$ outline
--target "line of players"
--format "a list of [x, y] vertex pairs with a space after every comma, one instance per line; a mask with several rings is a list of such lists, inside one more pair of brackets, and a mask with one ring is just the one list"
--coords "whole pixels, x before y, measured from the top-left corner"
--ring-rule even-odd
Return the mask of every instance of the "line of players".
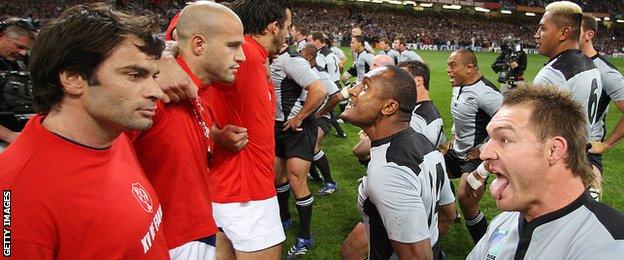
[[[118, 36], [119, 42], [103, 52], [106, 56], [91, 64], [91, 71], [82, 72], [71, 66], [52, 69], [47, 75], [35, 74], [35, 88], [47, 83], [57, 89], [51, 97], [40, 96], [39, 112], [46, 115], [33, 118], [22, 135], [0, 158], [8, 165], [2, 188], [14, 191], [17, 212], [29, 212], [28, 218], [15, 220], [15, 234], [15, 254], [88, 257], [89, 253], [112, 252], [138, 257], [211, 258], [216, 254], [213, 246], [232, 243], [231, 258], [279, 258], [284, 226], [289, 220], [287, 204], [290, 188], [295, 195], [301, 231], [288, 256], [303, 255], [314, 243], [310, 230], [313, 197], [307, 187], [306, 178], [312, 160], [322, 172], [327, 160], [318, 146], [319, 130], [326, 133], [315, 118], [339, 101], [335, 75], [330, 74], [326, 38], [320, 33], [297, 54], [284, 45], [291, 19], [290, 9], [284, 1], [247, 1], [234, 6], [235, 13], [217, 4], [202, 2], [190, 5], [181, 13], [176, 28], [178, 43], [177, 57], [161, 59], [156, 68], [154, 58], [159, 47], [133, 26]], [[347, 90], [352, 103], [343, 114], [344, 119], [364, 129], [363, 144], [368, 137], [370, 160], [367, 177], [360, 187], [359, 206], [366, 222], [370, 259], [388, 258], [396, 253], [400, 258], [443, 257], [438, 242], [454, 218], [454, 204], [447, 175], [464, 178], [485, 158], [490, 164], [489, 169], [495, 169], [497, 159], [483, 154], [498, 141], [488, 139], [485, 128], [497, 111], [515, 110], [481, 74], [474, 54], [466, 49], [449, 55], [447, 71], [454, 86], [452, 108], [455, 135], [444, 158], [437, 148], [444, 141], [439, 113], [425, 95], [429, 84], [429, 68], [419, 61], [400, 62], [399, 67], [385, 66], [396, 61], [366, 52], [363, 38], [357, 35], [352, 38], [352, 50], [356, 53], [353, 72], [359, 84]], [[597, 113], [601, 79], [597, 69], [570, 42], [578, 41], [578, 34], [591, 43], [591, 25], [580, 27], [579, 10], [560, 3], [548, 7], [536, 35], [541, 53], [552, 59], [535, 79], [549, 80], [557, 86], [574, 86], [590, 75], [596, 84], [582, 110], [589, 111], [589, 123], [604, 115]], [[39, 72], [49, 54], [40, 49], [64, 50], [64, 46], [46, 45], [46, 41], [64, 39], [73, 35], [56, 30], [90, 22], [96, 29], [103, 20], [125, 19], [109, 9], [87, 5], [68, 10], [59, 24], [53, 24], [43, 30], [33, 49], [33, 70]], [[153, 81], [158, 69], [164, 74], [187, 74], [199, 90], [177, 89], [167, 84], [160, 90]], [[78, 154], [85, 163], [94, 159], [94, 164], [75, 165], [65, 164], [41, 179], [31, 174], [49, 171], [49, 166], [37, 162], [54, 153], [60, 163], [65, 155]], [[497, 171], [497, 201], [502, 209], [521, 211], [525, 208], [503, 206], [515, 177]], [[473, 218], [465, 212], [478, 212], [478, 201], [460, 196], [460, 205], [473, 233], [474, 227], [484, 227], [482, 213]], [[119, 90], [116, 79], [125, 77], [129, 82], [139, 82], [146, 87], [134, 104], [125, 101], [140, 94]], [[113, 218], [94, 220], [104, 214], [101, 205], [116, 205], [122, 194], [128, 195], [124, 205], [138, 202], [139, 210], [130, 211], [122, 205], [112, 213]], [[118, 216], [137, 217], [123, 226], [129, 231], [115, 236], [106, 230]], [[495, 250], [501, 234], [488, 234], [473, 254]], [[102, 172], [95, 177], [99, 185], [116, 182], [115, 189], [85, 185], [94, 181], [75, 174], [82, 171]], [[79, 198], [95, 191], [112, 193], [89, 200], [70, 198], [77, 190]], [[112, 171], [133, 172], [134, 180], [105, 175]], [[115, 243], [82, 244], [101, 236], [116, 239]], [[605, 209], [588, 213], [597, 217], [622, 217]], [[591, 149], [610, 148], [616, 136], [604, 143], [596, 142]], [[147, 235], [132, 224], [148, 222]], [[598, 221], [615, 238], [621, 237], [612, 227]], [[87, 226], [95, 227], [90, 234], [74, 232]], [[256, 12], [262, 8], [272, 16], [259, 18]], [[62, 207], [45, 200], [50, 194], [54, 201], [63, 201]], [[622, 248], [618, 245], [602, 252], [607, 255]], [[525, 249], [524, 254], [539, 256], [534, 248]], [[57, 73], [60, 80], [55, 83], [47, 77]], [[218, 225], [226, 237], [214, 236]], [[584, 178], [582, 187], [588, 187], [593, 178]], [[213, 157], [209, 175], [207, 154]], [[70, 53], [69, 57], [85, 58], [82, 54]], [[86, 203], [100, 205], [100, 209], [87, 207]], [[585, 148], [573, 146], [567, 150], [578, 151]], [[590, 208], [600, 204], [583, 201]], [[156, 99], [178, 101], [166, 104]], [[325, 180], [337, 187], [329, 175]], [[89, 216], [84, 216], [84, 208], [90, 208]], [[126, 184], [132, 188], [128, 193], [123, 190]], [[188, 193], [181, 198], [179, 189]], [[127, 130], [145, 130], [136, 134]], [[149, 183], [140, 178], [145, 173]], [[344, 251], [362, 247], [346, 247]], [[95, 162], [104, 154], [104, 161]], [[74, 248], [63, 247], [69, 242]], [[268, 68], [268, 58], [274, 56]], [[56, 189], [41, 189], [45, 185]]]
[[[404, 140], [405, 131], [371, 141], [365, 134], [353, 152], [368, 167], [367, 174], [359, 189], [358, 205], [364, 219], [345, 240], [341, 252], [343, 259], [365, 259], [367, 255], [371, 259], [386, 259], [396, 256], [401, 259], [445, 258], [437, 243], [448, 228], [448, 219], [455, 219], [450, 206], [454, 200], [445, 193], [445, 189], [432, 184], [434, 180], [450, 185], [444, 178], [436, 178], [434, 165], [441, 162], [450, 178], [461, 178], [458, 199], [469, 231], [477, 245], [468, 257], [472, 259], [517, 258], [579, 258], [601, 256], [613, 259], [624, 250], [618, 219], [622, 219], [621, 213], [587, 198], [600, 199], [601, 154], [622, 138], [620, 122], [605, 142], [604, 116], [610, 99], [620, 103], [624, 98], [624, 77], [594, 50], [591, 42], [597, 27], [593, 17], [583, 14], [575, 3], [561, 1], [548, 5], [535, 36], [539, 53], [551, 59], [537, 75], [532, 86], [514, 91], [505, 99], [498, 89], [480, 73], [475, 55], [469, 49], [452, 52], [447, 61], [447, 71], [453, 88], [451, 106], [453, 124], [451, 140], [443, 144], [437, 143], [439, 139], [428, 139], [444, 153], [444, 161], [422, 152], [423, 143], [414, 146], [409, 153], [403, 150], [418, 138]], [[488, 161], [485, 168], [497, 175], [490, 191], [502, 210], [520, 212], [504, 212], [489, 226], [478, 206], [485, 187], [473, 188], [467, 184], [468, 178], [484, 161]], [[359, 103], [366, 92], [393, 91], [378, 79], [387, 72], [374, 70], [363, 76], [363, 83], [350, 93], [357, 113], [365, 114]], [[522, 153], [529, 139], [523, 128], [528, 123], [542, 144], [535, 159], [535, 150]], [[378, 118], [366, 124], [353, 119], [347, 120], [363, 128], [367, 134], [379, 132], [385, 119]], [[577, 121], [576, 128], [559, 122], [540, 123], [539, 120], [559, 121], [557, 116], [584, 120], [582, 129], [566, 133], [581, 126]], [[562, 134], [566, 140], [567, 156], [562, 156], [561, 144], [546, 139]], [[592, 237], [599, 246], [577, 245], [575, 240]], [[596, 229], [571, 236], [562, 230], [577, 230], [586, 228]], [[386, 102], [380, 109], [379, 116], [392, 117]], [[426, 136], [426, 130], [417, 128], [417, 121], [410, 121], [412, 128]], [[417, 84], [429, 76], [412, 74]], [[570, 97], [581, 107], [573, 108], [567, 103]], [[568, 117], [562, 107], [577, 114]], [[399, 66], [411, 72], [408, 66], [399, 62]], [[415, 156], [411, 161], [412, 165], [403, 156]], [[561, 250], [573, 244], [574, 250]], [[430, 222], [439, 214], [439, 222]], [[410, 201], [410, 197], [422, 200], [417, 202]], [[432, 231], [427, 235], [422, 235], [423, 230]], [[382, 41], [381, 46], [387, 48], [387, 42]], [[354, 116], [345, 112], [342, 117]], [[417, 223], [428, 218], [428, 223]], [[566, 92], [572, 95], [562, 97]]]

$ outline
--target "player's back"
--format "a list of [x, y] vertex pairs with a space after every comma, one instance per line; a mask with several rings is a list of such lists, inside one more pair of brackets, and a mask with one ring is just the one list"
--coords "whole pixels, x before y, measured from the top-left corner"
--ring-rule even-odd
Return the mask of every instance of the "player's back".
[[589, 135], [590, 130], [598, 119], [598, 102], [602, 94], [602, 83], [600, 73], [591, 59], [586, 56], [578, 49], [569, 49], [561, 53], [552, 59], [539, 71], [534, 80], [534, 85], [553, 85], [559, 88], [570, 92], [575, 100], [581, 104], [584, 112], [588, 114], [587, 123], [587, 130]]

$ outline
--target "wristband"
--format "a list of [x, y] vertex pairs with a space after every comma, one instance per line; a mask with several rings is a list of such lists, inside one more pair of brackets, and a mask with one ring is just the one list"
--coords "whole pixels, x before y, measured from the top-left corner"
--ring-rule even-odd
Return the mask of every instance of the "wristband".
[[466, 219], [466, 225], [469, 226], [473, 226], [480, 222], [484, 217], [483, 213], [480, 210], [479, 213], [474, 219]]

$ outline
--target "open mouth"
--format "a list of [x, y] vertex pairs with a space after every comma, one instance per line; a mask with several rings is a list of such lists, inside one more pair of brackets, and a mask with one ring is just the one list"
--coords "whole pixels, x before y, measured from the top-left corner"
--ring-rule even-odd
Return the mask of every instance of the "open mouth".
[[346, 108], [354, 108], [355, 105], [354, 104], [350, 99], [349, 101], [348, 99]]
[[508, 187], [509, 183], [509, 179], [505, 176], [501, 174], [497, 173], [493, 173], [496, 177], [496, 179], [491, 183], [490, 188], [490, 192], [493, 197], [497, 200], [503, 199], [502, 198], [502, 194], [504, 190]]

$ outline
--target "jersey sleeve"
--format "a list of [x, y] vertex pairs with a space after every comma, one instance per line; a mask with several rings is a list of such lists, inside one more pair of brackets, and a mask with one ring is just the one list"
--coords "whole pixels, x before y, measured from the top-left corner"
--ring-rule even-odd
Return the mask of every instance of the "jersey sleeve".
[[560, 89], [564, 89], [568, 90], [568, 87], [566, 85], [566, 81], [563, 75], [559, 72], [550, 67], [545, 67], [539, 71], [534, 80], [533, 84], [537, 86], [544, 86], [553, 85]]
[[344, 58], [346, 58], [346, 54], [344, 53], [345, 52], [339, 49], [339, 51], [337, 53], [338, 58], [342, 60]]
[[324, 85], [326, 89], [327, 95], [328, 96], [330, 96], [340, 91], [340, 90], [336, 84], [330, 80], [328, 79], [324, 80], [323, 81]]
[[624, 76], [618, 71], [614, 69], [611, 69], [602, 74], [602, 79], [603, 89], [613, 101], [620, 101], [624, 100]]
[[328, 71], [327, 64], [328, 66], [325, 56], [319, 53], [318, 53], [316, 57], [316, 60], [317, 66], [325, 70], [326, 71]]
[[484, 92], [480, 98], [479, 99], [479, 108], [480, 108], [486, 112], [489, 116], [493, 116], [500, 108], [502, 104], [503, 98], [502, 94], [500, 94], [500, 92], [488, 89], [488, 91]]
[[[441, 191], [440, 190], [439, 205], [447, 205], [455, 202], [455, 197], [451, 189], [451, 184], [447, 174], [444, 174], [444, 178]], [[445, 172], [446, 173], [446, 167], [444, 163], [443, 162], [442, 166]]]
[[13, 203], [11, 225], [11, 254], [13, 258], [22, 259], [55, 259], [53, 248], [58, 245], [57, 239], [59, 235], [55, 230], [57, 220], [52, 215], [50, 205], [45, 203], [41, 197], [43, 193], [33, 192], [29, 190], [32, 186], [26, 184], [22, 188], [22, 184], [12, 189], [12, 205]]
[[369, 178], [369, 184], [376, 183], [373, 185], [369, 185], [369, 198], [376, 206], [390, 240], [405, 243], [415, 243], [430, 238], [430, 233], [427, 221], [428, 217], [420, 194], [421, 190], [419, 181], [416, 175], [396, 166], [387, 165], [379, 169], [384, 172], [373, 180]]
[[374, 55], [370, 53], [366, 53], [363, 58], [366, 63], [367, 65], [368, 63], [369, 68], [372, 68], [373, 66], [373, 61]]
[[424, 63], [424, 59], [420, 56], [414, 52], [412, 52], [414, 60]]
[[314, 72], [307, 61], [302, 58], [294, 58], [290, 60], [290, 61], [288, 66], [283, 66], [284, 71], [285, 71], [287, 76], [293, 80], [300, 86], [305, 88], [311, 84], [315, 81], [319, 79], [318, 75]]

